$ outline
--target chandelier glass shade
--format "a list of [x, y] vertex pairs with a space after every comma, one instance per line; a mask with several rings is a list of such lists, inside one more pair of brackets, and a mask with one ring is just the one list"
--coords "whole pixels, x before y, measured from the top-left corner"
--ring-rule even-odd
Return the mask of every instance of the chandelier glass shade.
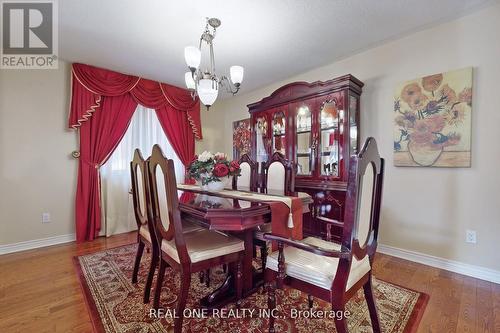
[[214, 103], [218, 96], [218, 84], [215, 80], [211, 79], [201, 79], [198, 83], [197, 93], [202, 103], [207, 106], [211, 106]]
[[[234, 95], [239, 91], [244, 75], [244, 68], [241, 66], [230, 66], [230, 78], [223, 76], [218, 76], [215, 71], [215, 61], [213, 47], [213, 41], [215, 37], [216, 30], [221, 24], [220, 20], [216, 18], [207, 18], [207, 23], [205, 29], [200, 38], [199, 47], [191, 46], [186, 47], [184, 51], [184, 55], [189, 71], [185, 73], [185, 82], [186, 86], [191, 92], [193, 98], [198, 96], [203, 104], [208, 108], [216, 101], [219, 92], [219, 88], [223, 87], [228, 92]], [[208, 46], [210, 57], [210, 61], [209, 68], [202, 71], [200, 68], [202, 53], [202, 45]]]

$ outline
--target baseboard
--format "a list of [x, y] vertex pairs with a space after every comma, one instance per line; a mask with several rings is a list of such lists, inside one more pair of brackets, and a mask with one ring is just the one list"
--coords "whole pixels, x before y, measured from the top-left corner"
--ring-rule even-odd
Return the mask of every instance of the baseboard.
[[39, 239], [14, 243], [12, 244], [0, 245], [0, 255], [22, 251], [43, 247], [55, 245], [75, 241], [76, 237], [75, 234], [68, 234], [66, 235], [62, 235]]
[[[495, 283], [500, 284], [500, 271], [498, 271], [480, 266], [472, 265], [417, 252], [394, 247], [382, 244], [378, 244], [378, 252], [411, 261], [465, 275]], [[21, 242], [12, 244], [0, 245], [0, 255], [28, 250], [43, 247], [66, 243], [75, 241], [76, 237], [75, 234], [67, 234], [40, 239]]]
[[500, 271], [495, 270], [480, 266], [472, 265], [452, 260], [442, 258], [417, 252], [412, 251], [381, 244], [379, 244], [377, 248], [378, 252], [396, 257], [415, 262], [434, 267], [469, 276], [479, 279], [495, 283], [500, 284]]

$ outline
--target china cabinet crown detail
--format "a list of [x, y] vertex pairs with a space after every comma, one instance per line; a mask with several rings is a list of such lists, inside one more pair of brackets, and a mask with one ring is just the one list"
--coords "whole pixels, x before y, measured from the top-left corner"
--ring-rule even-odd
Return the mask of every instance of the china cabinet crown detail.
[[[317, 217], [324, 217], [342, 221], [348, 173], [349, 156], [357, 152], [359, 145], [360, 119], [360, 99], [363, 83], [350, 74], [327, 81], [310, 83], [298, 82], [285, 85], [260, 101], [248, 105], [252, 127], [252, 156], [257, 162], [265, 163], [274, 152], [280, 152], [293, 162], [296, 168], [295, 190], [310, 193], [314, 200], [313, 208], [304, 221], [304, 234], [326, 236], [326, 227]], [[341, 232], [340, 227], [333, 234]]]

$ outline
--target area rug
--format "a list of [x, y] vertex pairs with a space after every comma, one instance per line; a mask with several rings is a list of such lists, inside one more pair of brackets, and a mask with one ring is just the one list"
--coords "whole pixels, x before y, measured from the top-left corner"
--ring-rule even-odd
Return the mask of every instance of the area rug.
[[[151, 312], [151, 304], [143, 304], [142, 299], [150, 255], [145, 253], [142, 260], [137, 285], [130, 282], [137, 245], [133, 244], [74, 258], [75, 263], [95, 332], [117, 332], [121, 333], [142, 332], [173, 332], [173, 318], [180, 278], [173, 270], [167, 269], [161, 296], [162, 313]], [[208, 289], [199, 279], [197, 275], [192, 277], [187, 305], [188, 317], [184, 319], [183, 332], [222, 332], [229, 333], [268, 332], [267, 299], [267, 294], [259, 291], [245, 298], [238, 312], [234, 304], [230, 304], [215, 314], [208, 314], [199, 307], [199, 299], [218, 287], [224, 279], [225, 275], [221, 268], [211, 269], [211, 285]], [[420, 319], [423, 314], [428, 299], [427, 295], [379, 280], [375, 279], [374, 286], [378, 309], [383, 333], [408, 333], [416, 331]], [[277, 292], [277, 300], [280, 319], [276, 320], [276, 332], [335, 332], [334, 320], [328, 319], [332, 309], [327, 303], [315, 298], [313, 310], [309, 311], [307, 295], [295, 290], [286, 288]], [[362, 290], [347, 303], [349, 332], [372, 333], [368, 310]], [[311, 313], [320, 318], [312, 318]]]

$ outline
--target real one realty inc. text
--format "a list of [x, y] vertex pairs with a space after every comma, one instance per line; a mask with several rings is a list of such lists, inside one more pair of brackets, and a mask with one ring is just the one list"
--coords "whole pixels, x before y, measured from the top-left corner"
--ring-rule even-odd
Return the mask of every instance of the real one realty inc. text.
[[[183, 317], [186, 318], [206, 319], [211, 318], [230, 319], [251, 318], [270, 318], [283, 319], [287, 318], [294, 319], [298, 318], [321, 319], [340, 319], [347, 318], [351, 315], [349, 311], [339, 311], [315, 309], [296, 309], [292, 308], [288, 313], [283, 313], [277, 309], [259, 309], [237, 308], [229, 308], [211, 309], [203, 308], [191, 309], [187, 308], [183, 310]], [[154, 319], [165, 318], [177, 318], [180, 316], [175, 309], [162, 309], [164, 308], [155, 309], [151, 308], [149, 312], [149, 317]]]

